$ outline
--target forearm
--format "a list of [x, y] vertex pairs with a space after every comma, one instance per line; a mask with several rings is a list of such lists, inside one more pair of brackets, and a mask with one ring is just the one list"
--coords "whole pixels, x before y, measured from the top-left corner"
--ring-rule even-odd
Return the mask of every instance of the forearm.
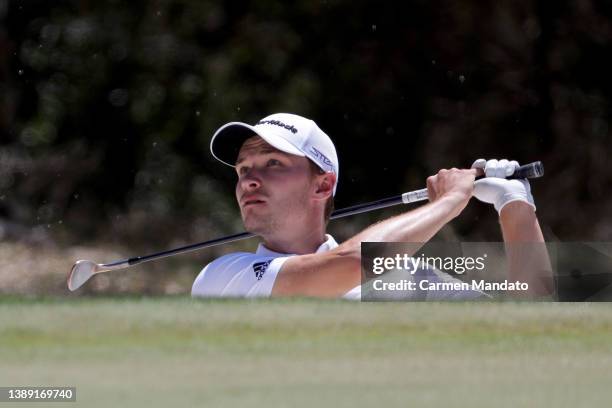
[[399, 215], [373, 225], [367, 228], [342, 244], [337, 249], [344, 254], [359, 257], [361, 249], [361, 242], [400, 242], [423, 243], [428, 241], [445, 225], [458, 215], [462, 211], [461, 201], [452, 197], [445, 197], [408, 212]]
[[518, 280], [529, 284], [529, 295], [544, 296], [551, 295], [553, 290], [552, 268], [544, 239], [534, 209], [524, 202], [517, 201], [507, 204], [500, 213], [500, 223], [508, 257], [509, 271], [509, 279]]
[[404, 242], [425, 243], [447, 223], [459, 214], [463, 208], [465, 200], [449, 196], [373, 225], [343, 243], [335, 249], [324, 254], [317, 254], [294, 257], [286, 261], [276, 280], [273, 290], [272, 295], [277, 296], [297, 295], [335, 297], [340, 296], [361, 283], [361, 242]]

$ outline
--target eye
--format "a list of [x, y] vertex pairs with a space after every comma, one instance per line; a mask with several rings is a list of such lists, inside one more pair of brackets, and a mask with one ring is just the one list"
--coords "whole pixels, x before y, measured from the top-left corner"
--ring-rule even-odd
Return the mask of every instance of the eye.
[[247, 173], [249, 169], [247, 166], [242, 166], [238, 168], [237, 167], [237, 171], [238, 175], [243, 175]]
[[280, 161], [279, 161], [275, 159], [270, 159], [269, 161], [268, 159], [267, 165], [268, 167], [272, 166], [281, 165]]

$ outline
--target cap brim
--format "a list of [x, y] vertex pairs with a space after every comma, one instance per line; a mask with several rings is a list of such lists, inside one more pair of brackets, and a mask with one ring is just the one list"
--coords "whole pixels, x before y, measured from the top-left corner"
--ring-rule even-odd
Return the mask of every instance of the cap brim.
[[282, 151], [287, 153], [304, 157], [306, 156], [302, 151], [283, 138], [250, 125], [242, 122], [230, 122], [218, 129], [213, 136], [210, 147], [212, 155], [218, 160], [230, 166], [235, 166], [241, 146], [247, 139], [255, 135], [259, 136], [272, 146]]

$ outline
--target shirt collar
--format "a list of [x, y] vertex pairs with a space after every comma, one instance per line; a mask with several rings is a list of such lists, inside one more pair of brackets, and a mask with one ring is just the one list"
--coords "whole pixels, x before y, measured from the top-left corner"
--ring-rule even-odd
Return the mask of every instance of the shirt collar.
[[[321, 244], [315, 252], [315, 253], [319, 253], [328, 251], [337, 247], [338, 245], [334, 238], [330, 235], [326, 233], [326, 241]], [[256, 255], [272, 256], [276, 257], [287, 256], [291, 256], [296, 254], [289, 254], [276, 252], [271, 250], [267, 248], [260, 242], [256, 251]]]

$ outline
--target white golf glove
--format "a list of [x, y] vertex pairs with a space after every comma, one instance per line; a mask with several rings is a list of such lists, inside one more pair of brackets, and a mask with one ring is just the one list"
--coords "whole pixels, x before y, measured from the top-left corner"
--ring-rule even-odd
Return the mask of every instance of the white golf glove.
[[522, 201], [531, 205], [535, 212], [536, 207], [531, 192], [529, 183], [527, 179], [505, 179], [505, 177], [512, 175], [519, 166], [518, 162], [504, 159], [500, 160], [492, 160], [478, 159], [473, 163], [472, 168], [478, 168], [483, 169], [485, 173], [485, 177], [476, 181], [474, 185], [474, 196], [480, 201], [493, 204], [499, 214], [503, 207], [509, 203], [515, 201]]

